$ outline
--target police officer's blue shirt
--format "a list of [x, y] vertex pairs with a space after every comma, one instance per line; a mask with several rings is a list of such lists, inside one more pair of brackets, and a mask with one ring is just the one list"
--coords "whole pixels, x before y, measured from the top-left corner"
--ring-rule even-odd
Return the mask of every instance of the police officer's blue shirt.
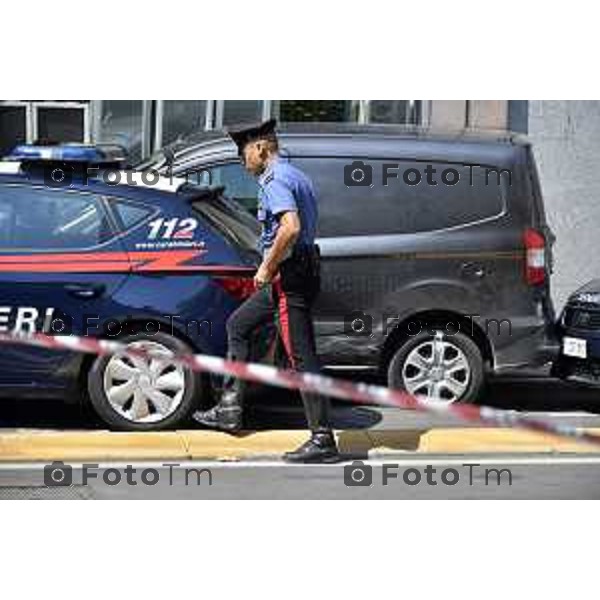
[[292, 211], [298, 213], [301, 226], [301, 230], [296, 244], [313, 245], [315, 240], [318, 215], [318, 210], [316, 196], [312, 182], [303, 172], [288, 162], [280, 158], [276, 158], [269, 165], [258, 181], [259, 185], [258, 210], [257, 216], [262, 225], [262, 233], [259, 244], [261, 253], [265, 252], [273, 245], [279, 225], [279, 219], [283, 213]]

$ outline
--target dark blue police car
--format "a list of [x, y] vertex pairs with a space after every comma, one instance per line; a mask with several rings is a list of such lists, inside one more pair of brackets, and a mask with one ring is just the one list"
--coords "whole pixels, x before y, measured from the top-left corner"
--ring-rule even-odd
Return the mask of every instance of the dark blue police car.
[[[198, 352], [223, 355], [226, 349], [225, 324], [228, 316], [253, 289], [252, 278], [255, 269], [257, 222], [234, 202], [223, 196], [223, 189], [191, 185], [186, 180], [124, 170], [125, 157], [118, 147], [64, 146], [19, 147], [0, 164], [0, 332], [34, 331], [57, 335], [85, 335], [117, 339], [132, 347], [146, 346], [163, 352]], [[0, 393], [4, 396], [88, 397], [99, 416], [113, 429], [150, 430], [171, 427], [185, 420], [210, 394], [206, 379], [166, 360], [134, 360], [121, 356], [98, 358], [84, 354], [8, 344], [0, 349]]]

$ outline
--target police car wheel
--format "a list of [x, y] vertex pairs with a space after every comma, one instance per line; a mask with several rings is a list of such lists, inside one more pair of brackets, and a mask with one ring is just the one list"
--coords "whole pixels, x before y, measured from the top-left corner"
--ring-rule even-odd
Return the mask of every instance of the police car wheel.
[[176, 338], [159, 332], [154, 335], [140, 333], [122, 338], [120, 342], [131, 348], [145, 348], [165, 355], [165, 359], [131, 357], [117, 354], [96, 359], [88, 375], [88, 390], [92, 406], [101, 419], [114, 429], [143, 431], [165, 429], [175, 426], [188, 418], [200, 402], [204, 386], [201, 376], [168, 360], [170, 353], [191, 353], [189, 346]]
[[391, 360], [388, 370], [388, 385], [393, 388], [404, 390], [423, 399], [440, 401], [449, 404], [457, 402], [473, 402], [477, 400], [483, 388], [484, 382], [484, 372], [482, 355], [477, 345], [467, 336], [461, 333], [450, 335], [440, 331], [421, 333], [404, 341]]

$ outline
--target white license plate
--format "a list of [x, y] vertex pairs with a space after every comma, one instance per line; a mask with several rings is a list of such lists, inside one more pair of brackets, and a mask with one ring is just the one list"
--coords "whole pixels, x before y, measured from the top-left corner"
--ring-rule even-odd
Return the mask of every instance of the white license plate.
[[587, 341], [583, 339], [568, 337], [563, 337], [563, 354], [567, 356], [585, 359], [587, 356]]

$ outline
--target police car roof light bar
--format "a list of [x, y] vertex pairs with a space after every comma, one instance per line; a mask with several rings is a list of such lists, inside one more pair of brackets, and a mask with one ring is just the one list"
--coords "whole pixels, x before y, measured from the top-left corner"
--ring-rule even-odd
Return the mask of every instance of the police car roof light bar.
[[64, 144], [55, 146], [33, 145], [17, 145], [4, 160], [14, 162], [56, 162], [103, 165], [108, 164], [119, 164], [127, 161], [127, 152], [123, 147], [116, 145], [95, 145], [73, 144]]

